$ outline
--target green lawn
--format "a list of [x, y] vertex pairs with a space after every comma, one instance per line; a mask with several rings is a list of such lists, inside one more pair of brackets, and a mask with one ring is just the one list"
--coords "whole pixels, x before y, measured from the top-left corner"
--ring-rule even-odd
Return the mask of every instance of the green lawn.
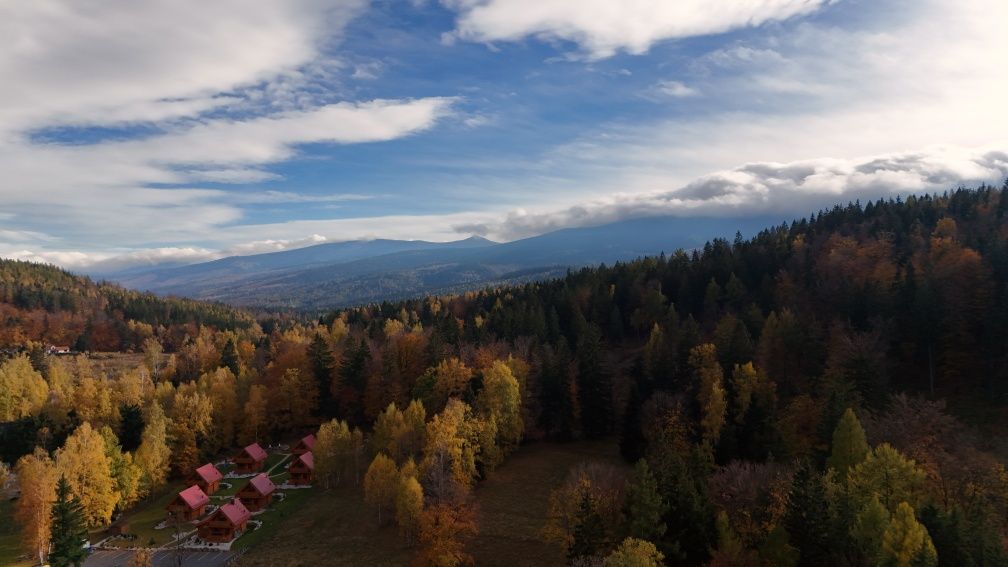
[[2, 497], [0, 501], [0, 565], [14, 567], [20, 567], [36, 564], [26, 557], [20, 543], [18, 526], [13, 517], [14, 502]]
[[598, 459], [624, 467], [616, 443], [610, 440], [594, 442], [540, 443], [524, 446], [508, 457], [503, 464], [475, 488], [480, 532], [466, 547], [478, 566], [552, 566], [565, 564], [565, 553], [560, 545], [542, 540], [541, 533], [547, 517], [550, 492], [562, 483], [571, 468], [582, 462]]
[[[222, 485], [211, 497], [214, 504], [220, 504], [220, 501], [231, 499], [238, 491], [248, 483], [250, 479], [246, 478], [226, 478], [221, 481]], [[222, 483], [227, 483], [232, 486], [225, 488]]]
[[412, 556], [412, 551], [399, 536], [394, 525], [378, 526], [372, 509], [364, 505], [360, 488], [350, 483], [334, 490], [326, 491], [319, 488], [288, 490], [285, 502], [276, 509], [256, 517], [265, 521], [264, 527], [239, 539], [235, 547], [251, 549], [242, 559], [242, 566], [284, 566], [288, 567], [324, 565], [343, 566], [399, 566], [408, 564]]
[[297, 513], [311, 497], [314, 489], [287, 490], [282, 501], [275, 496], [269, 508], [261, 514], [253, 516], [253, 519], [263, 522], [262, 527], [244, 535], [234, 544], [235, 549], [245, 549], [253, 547], [263, 540], [269, 537], [292, 515]]
[[172, 535], [174, 531], [171, 527], [155, 531], [154, 526], [166, 518], [166, 507], [170, 501], [176, 497], [179, 491], [186, 487], [180, 483], [172, 483], [160, 490], [152, 496], [137, 504], [121, 518], [119, 522], [125, 522], [129, 527], [129, 533], [137, 535], [137, 539], [133, 541], [116, 540], [110, 543], [115, 546], [151, 546], [151, 541], [154, 540], [154, 546], [161, 546], [173, 541]]
[[[407, 546], [393, 524], [378, 527], [373, 509], [364, 504], [360, 487], [349, 483], [328, 492], [319, 488], [287, 491], [288, 497], [282, 508], [257, 517], [265, 519], [267, 523], [262, 530], [248, 534], [237, 542], [236, 548], [247, 548], [248, 552], [242, 559], [242, 566], [286, 566], [343, 565], [396, 566], [409, 564], [416, 550]], [[594, 460], [621, 463], [615, 441], [565, 443], [541, 443], [522, 447], [474, 491], [479, 510], [480, 534], [466, 545], [479, 566], [551, 566], [564, 564], [564, 551], [558, 545], [544, 542], [539, 535], [545, 523], [550, 491], [562, 482], [570, 468], [583, 461]]]
[[271, 453], [268, 457], [263, 467], [263, 472], [268, 471], [276, 465], [281, 464], [273, 472], [277, 472], [284, 469], [286, 465], [280, 463], [288, 458], [289, 455], [281, 453]]

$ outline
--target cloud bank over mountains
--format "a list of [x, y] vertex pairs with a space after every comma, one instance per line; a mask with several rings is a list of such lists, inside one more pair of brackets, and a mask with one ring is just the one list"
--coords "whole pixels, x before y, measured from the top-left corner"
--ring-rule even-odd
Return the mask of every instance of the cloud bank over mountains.
[[900, 197], [927, 192], [940, 192], [962, 183], [982, 183], [992, 179], [1008, 179], [1008, 153], [996, 147], [969, 150], [942, 147], [920, 152], [881, 155], [848, 160], [824, 159], [779, 163], [767, 162], [746, 164], [737, 168], [706, 175], [674, 190], [649, 193], [618, 194], [584, 203], [559, 211], [542, 213], [510, 212], [500, 221], [456, 225], [456, 231], [503, 239], [521, 238], [563, 228], [604, 224], [634, 218], [657, 216], [680, 216], [741, 217], [777, 215], [799, 218], [836, 203]]

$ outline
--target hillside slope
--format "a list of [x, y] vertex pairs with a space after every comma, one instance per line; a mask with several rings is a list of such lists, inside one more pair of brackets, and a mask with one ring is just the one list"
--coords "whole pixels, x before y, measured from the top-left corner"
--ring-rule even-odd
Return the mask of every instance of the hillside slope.
[[119, 351], [137, 347], [158, 329], [170, 330], [187, 326], [191, 329], [207, 326], [223, 330], [250, 330], [257, 324], [250, 314], [226, 305], [188, 299], [159, 297], [151, 293], [142, 293], [74, 274], [53, 266], [0, 258], [0, 348], [16, 348], [33, 341], [76, 347], [80, 350]]
[[243, 305], [271, 308], [323, 309], [471, 289], [494, 285], [524, 282], [555, 277], [571, 268], [630, 260], [647, 255], [697, 247], [714, 237], [733, 237], [738, 231], [748, 236], [774, 221], [765, 218], [727, 219], [654, 217], [628, 220], [601, 226], [558, 230], [543, 235], [500, 244], [476, 237], [449, 243], [383, 240], [324, 244], [285, 252], [228, 258], [206, 263], [110, 277], [128, 287]]

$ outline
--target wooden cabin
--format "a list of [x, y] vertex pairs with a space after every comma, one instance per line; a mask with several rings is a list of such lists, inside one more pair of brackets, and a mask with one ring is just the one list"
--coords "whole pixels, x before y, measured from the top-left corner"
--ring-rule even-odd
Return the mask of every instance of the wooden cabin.
[[293, 449], [292, 451], [293, 455], [297, 456], [309, 452], [313, 452], [316, 439], [314, 434], [309, 434], [301, 439]]
[[206, 493], [198, 486], [195, 484], [179, 492], [175, 499], [170, 502], [167, 507], [169, 518], [173, 517], [183, 521], [194, 521], [203, 515], [206, 507], [210, 500]]
[[251, 514], [238, 498], [222, 506], [206, 519], [199, 523], [197, 528], [199, 537], [206, 541], [216, 543], [226, 543], [232, 541], [244, 532]]
[[214, 494], [218, 489], [223, 476], [217, 468], [212, 463], [208, 463], [196, 469], [192, 480], [198, 486], [208, 495]]
[[253, 512], [265, 509], [270, 504], [275, 487], [274, 483], [270, 479], [266, 473], [261, 473], [249, 480], [247, 484], [236, 493], [236, 497], [240, 499], [247, 509]]
[[248, 474], [260, 471], [267, 458], [267, 453], [260, 447], [257, 442], [247, 446], [237, 455], [232, 460], [234, 464], [234, 473], [239, 474]]
[[314, 470], [313, 456], [313, 452], [306, 452], [294, 458], [292, 462], [288, 467], [289, 477], [289, 483], [295, 485], [307, 485], [311, 484]]

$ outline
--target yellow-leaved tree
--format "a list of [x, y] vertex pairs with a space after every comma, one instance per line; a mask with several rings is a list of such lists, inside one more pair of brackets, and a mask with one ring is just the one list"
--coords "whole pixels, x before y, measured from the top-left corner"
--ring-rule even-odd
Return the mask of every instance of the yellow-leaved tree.
[[21, 457], [15, 467], [20, 493], [15, 509], [15, 519], [21, 527], [22, 543], [25, 549], [38, 557], [39, 564], [44, 564], [50, 537], [51, 507], [56, 497], [57, 470], [55, 464], [45, 451], [37, 447], [34, 453]]
[[376, 508], [379, 525], [383, 520], [383, 512], [395, 508], [399, 477], [399, 472], [394, 461], [383, 453], [378, 453], [369, 467], [364, 479], [364, 492], [366, 502]]
[[519, 383], [506, 363], [499, 360], [483, 371], [483, 387], [477, 400], [477, 406], [481, 414], [493, 419], [496, 425], [496, 443], [505, 455], [511, 451], [520, 443], [524, 429], [521, 402], [522, 398]]
[[208, 436], [209, 452], [213, 453], [222, 448], [231, 447], [235, 441], [237, 425], [241, 408], [238, 400], [237, 379], [228, 368], [222, 367], [211, 373], [202, 374], [199, 381], [201, 390], [208, 396], [212, 404], [212, 421], [211, 430]]
[[40, 412], [48, 396], [49, 388], [42, 375], [33, 368], [27, 355], [19, 355], [0, 364], [0, 422], [12, 421], [27, 416], [36, 414]]
[[468, 405], [456, 399], [451, 399], [441, 413], [437, 414], [426, 425], [426, 441], [420, 466], [421, 475], [420, 479], [425, 493], [437, 502], [445, 502], [457, 500], [468, 494], [477, 473], [476, 464], [476, 455], [479, 450], [477, 424]]
[[321, 425], [318, 432], [314, 449], [315, 479], [325, 488], [333, 488], [340, 483], [345, 473], [351, 469], [354, 456], [353, 451], [353, 436], [347, 422], [334, 419]]
[[83, 422], [67, 439], [63, 447], [57, 450], [55, 461], [59, 475], [65, 477], [72, 493], [81, 505], [85, 522], [91, 527], [107, 525], [120, 498], [111, 473], [110, 463], [106, 453], [106, 444], [99, 432], [94, 430], [88, 422]]
[[134, 455], [134, 461], [140, 472], [140, 482], [138, 492], [140, 496], [148, 494], [155, 488], [164, 484], [167, 478], [171, 454], [168, 444], [168, 420], [158, 402], [153, 400], [148, 409], [145, 418], [146, 424], [141, 437], [141, 442]]
[[880, 556], [879, 565], [883, 567], [933, 567], [939, 563], [935, 547], [925, 527], [917, 521], [912, 507], [907, 502], [902, 502], [897, 505], [896, 510], [883, 535]]
[[179, 386], [174, 399], [171, 414], [172, 465], [176, 473], [181, 476], [189, 475], [201, 463], [201, 444], [209, 434], [212, 423], [213, 404], [209, 397], [196, 389], [195, 384], [190, 383]]
[[396, 520], [401, 533], [406, 539], [408, 543], [412, 544], [419, 529], [420, 517], [423, 511], [424, 500], [422, 488], [415, 476], [415, 465], [412, 471], [407, 471], [407, 466], [404, 466], [400, 474], [395, 501], [396, 515]]
[[689, 363], [693, 370], [696, 382], [698, 399], [701, 410], [701, 428], [703, 440], [713, 445], [717, 443], [726, 419], [727, 401], [724, 386], [723, 371], [717, 357], [715, 346], [709, 343], [705, 343], [693, 348], [690, 353]]
[[265, 433], [266, 427], [267, 399], [266, 386], [255, 384], [250, 387], [248, 397], [243, 409], [244, 416], [239, 437], [239, 442], [243, 445], [258, 441], [261, 435]]

